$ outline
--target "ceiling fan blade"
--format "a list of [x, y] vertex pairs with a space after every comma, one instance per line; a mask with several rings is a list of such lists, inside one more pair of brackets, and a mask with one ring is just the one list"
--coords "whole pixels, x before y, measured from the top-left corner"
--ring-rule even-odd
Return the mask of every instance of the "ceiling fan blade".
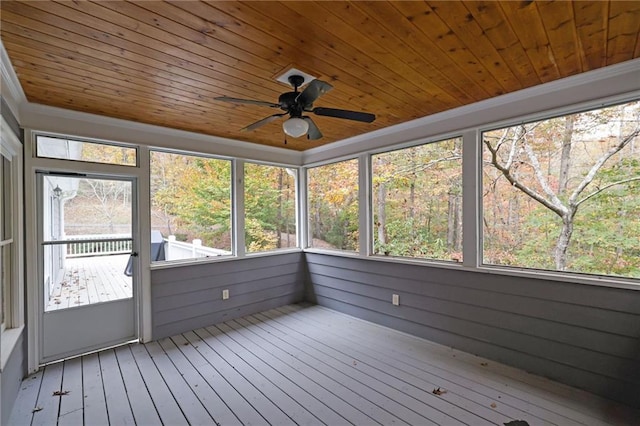
[[232, 97], [221, 96], [214, 98], [215, 100], [233, 103], [242, 104], [251, 104], [276, 108], [280, 108], [280, 105], [275, 103], [263, 101], [234, 98]]
[[317, 115], [326, 116], [370, 123], [374, 121], [376, 117], [372, 114], [363, 112], [352, 111], [332, 108], [317, 107], [310, 111]]
[[250, 131], [254, 130], [279, 118], [287, 114], [285, 113], [281, 114], [275, 114], [273, 115], [260, 120], [240, 130], [243, 131]]
[[304, 108], [311, 106], [316, 99], [333, 88], [333, 86], [323, 81], [317, 79], [312, 81], [311, 81], [297, 97], [296, 102]]
[[310, 117], [305, 116], [301, 117], [309, 124], [309, 128], [307, 132], [307, 139], [312, 140], [316, 140], [322, 138], [323, 136], [322, 134], [316, 125]]

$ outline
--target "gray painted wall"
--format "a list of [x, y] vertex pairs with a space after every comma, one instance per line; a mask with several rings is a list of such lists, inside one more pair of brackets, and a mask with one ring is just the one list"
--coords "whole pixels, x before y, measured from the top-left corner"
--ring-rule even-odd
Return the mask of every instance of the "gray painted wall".
[[1, 391], [1, 401], [0, 414], [1, 412], [0, 424], [4, 425], [8, 424], [8, 420], [10, 416], [12, 408], [17, 396], [22, 380], [25, 375], [26, 368], [25, 364], [26, 360], [26, 352], [24, 352], [23, 333], [18, 340], [17, 343], [9, 357], [4, 369], [0, 375]]
[[[153, 330], [153, 340], [265, 310], [302, 301], [304, 297], [304, 256], [302, 252], [285, 253], [195, 265], [151, 270]], [[231, 297], [227, 300], [222, 300], [222, 289], [229, 289]]]
[[[640, 291], [627, 290], [530, 278], [524, 278], [378, 261], [368, 259], [311, 253], [306, 253], [308, 275], [307, 298], [324, 306], [471, 353], [511, 365], [640, 408]], [[393, 293], [400, 294], [400, 306], [392, 306], [391, 299]]]

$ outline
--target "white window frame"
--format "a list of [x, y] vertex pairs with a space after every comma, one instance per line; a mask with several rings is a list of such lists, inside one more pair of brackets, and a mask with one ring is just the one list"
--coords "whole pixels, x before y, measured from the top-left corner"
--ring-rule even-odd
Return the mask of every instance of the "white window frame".
[[[281, 253], [284, 251], [293, 250], [300, 251], [300, 232], [299, 209], [300, 200], [299, 193], [299, 183], [301, 174], [299, 167], [295, 167], [286, 165], [282, 165], [266, 162], [236, 159], [237, 166], [236, 173], [237, 178], [235, 183], [238, 188], [235, 199], [236, 199], [235, 205], [239, 211], [242, 206], [242, 214], [239, 214], [236, 223], [237, 230], [242, 230], [242, 232], [238, 231], [238, 234], [242, 234], [242, 244], [238, 243], [236, 253], [238, 257], [246, 256], [249, 257], [272, 253]], [[247, 164], [263, 166], [283, 168], [290, 174], [289, 170], [293, 171], [294, 185], [294, 201], [295, 209], [294, 214], [296, 238], [295, 241], [296, 247], [279, 248], [254, 252], [246, 252], [245, 229], [245, 219], [246, 215], [245, 206], [245, 190], [244, 186], [246, 169]]]
[[[369, 160], [369, 154], [354, 156], [350, 156], [334, 159], [313, 164], [308, 164], [304, 166], [301, 174], [304, 178], [299, 180], [304, 184], [304, 195], [299, 203], [302, 216], [301, 223], [304, 223], [304, 240], [301, 246], [306, 251], [313, 252], [313, 251], [330, 253], [348, 256], [367, 256], [371, 251], [369, 244], [371, 239], [363, 235], [363, 231], [367, 232], [369, 220], [363, 216], [363, 211], [368, 212], [369, 208], [363, 204], [363, 197], [367, 197], [370, 191], [367, 189], [370, 184], [368, 178], [369, 173], [366, 164]], [[310, 209], [309, 170], [325, 166], [336, 164], [347, 161], [355, 161], [358, 166], [358, 224], [359, 234], [358, 249], [354, 250], [332, 249], [312, 247], [311, 244], [313, 238], [309, 215]], [[365, 172], [363, 166], [365, 166], [367, 171]], [[366, 186], [362, 185], [366, 182]]]
[[11, 185], [9, 192], [11, 199], [11, 238], [5, 240], [3, 246], [11, 246], [10, 259], [10, 277], [8, 293], [8, 300], [2, 302], [8, 308], [5, 314], [5, 328], [2, 329], [0, 351], [0, 371], [4, 370], [6, 363], [21, 335], [24, 325], [24, 266], [23, 231], [23, 148], [18, 138], [13, 132], [6, 121], [2, 117], [0, 132], [0, 154], [9, 161], [10, 167], [9, 173], [10, 177], [10, 182], [3, 181], [3, 185]]

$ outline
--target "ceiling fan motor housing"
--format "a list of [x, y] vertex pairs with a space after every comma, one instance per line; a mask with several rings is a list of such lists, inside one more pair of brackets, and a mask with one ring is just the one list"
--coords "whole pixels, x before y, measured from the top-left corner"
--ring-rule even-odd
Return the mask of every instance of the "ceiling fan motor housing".
[[293, 117], [301, 117], [303, 110], [302, 105], [295, 101], [299, 94], [298, 92], [288, 92], [280, 95], [279, 100], [280, 108], [285, 111], [289, 113]]

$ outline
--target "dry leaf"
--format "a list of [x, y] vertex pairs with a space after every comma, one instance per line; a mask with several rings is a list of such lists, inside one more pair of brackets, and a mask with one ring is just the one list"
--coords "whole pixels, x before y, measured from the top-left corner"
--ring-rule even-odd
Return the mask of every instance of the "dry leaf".
[[491, 408], [497, 408], [497, 404], [495, 403], [491, 403]]
[[32, 413], [38, 412], [42, 410], [43, 408], [38, 406], [36, 407], [32, 410]]
[[447, 391], [439, 387], [435, 389], [433, 389], [432, 393], [436, 395], [442, 395], [446, 393], [447, 393]]
[[479, 364], [482, 366], [488, 366], [488, 363], [487, 362], [483, 362]]
[[53, 392], [53, 396], [61, 396], [68, 395], [70, 391], [66, 390], [67, 391], [55, 391]]

